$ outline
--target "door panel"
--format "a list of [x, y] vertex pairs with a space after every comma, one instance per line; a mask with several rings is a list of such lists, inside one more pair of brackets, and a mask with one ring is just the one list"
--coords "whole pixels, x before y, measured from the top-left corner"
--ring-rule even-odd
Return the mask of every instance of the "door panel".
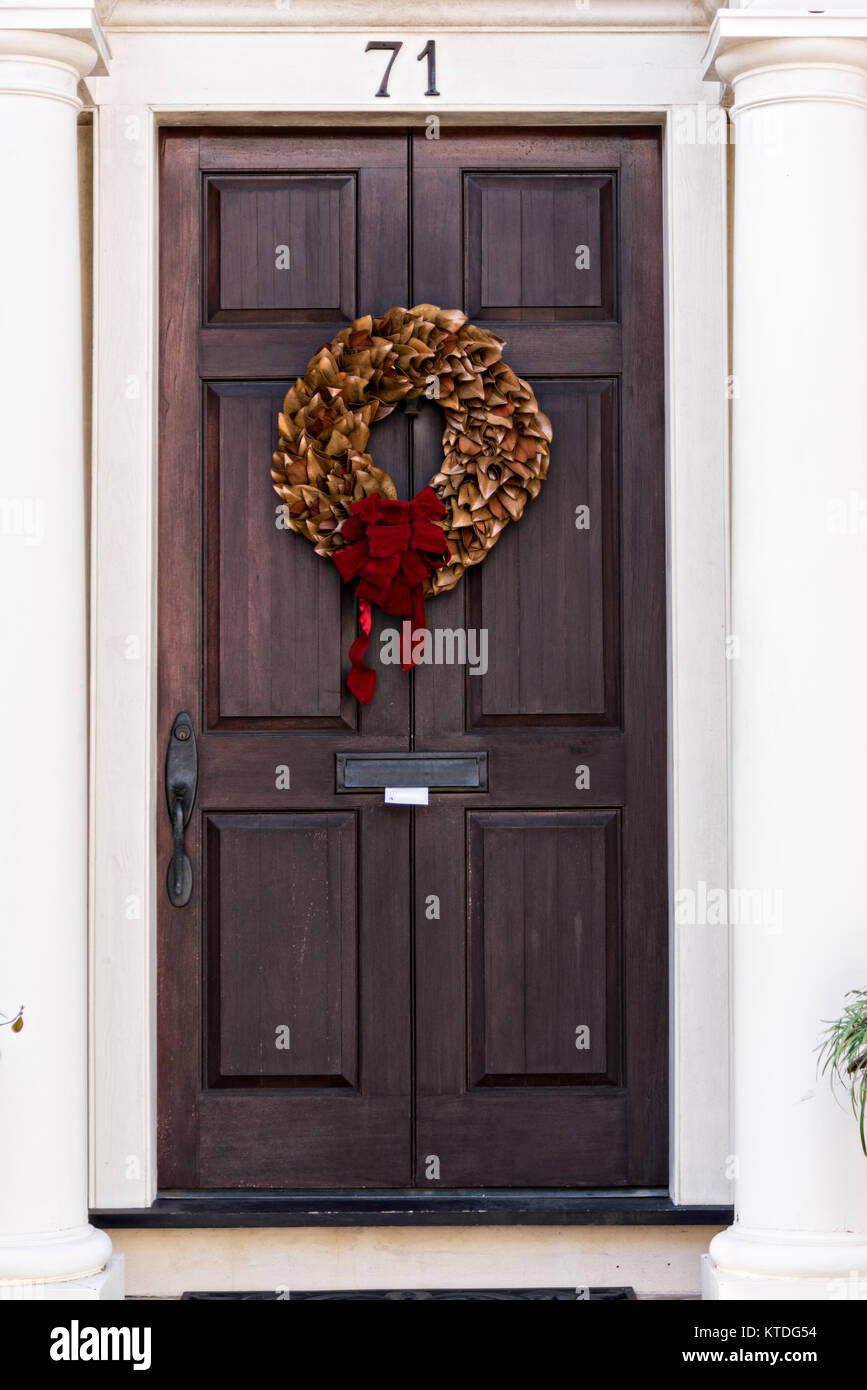
[[[440, 799], [415, 817], [417, 1181], [423, 1182], [436, 1156], [441, 1185], [609, 1186], [666, 1182], [666, 1047], [665, 636], [660, 165], [658, 139], [650, 130], [609, 134], [443, 130], [437, 142], [415, 135], [413, 168], [414, 300], [450, 304], [479, 284], [478, 304], [502, 315], [506, 361], [531, 383], [554, 428], [549, 479], [524, 517], [427, 620], [488, 631], [489, 666], [484, 676], [456, 666], [425, 669], [415, 680], [416, 749], [486, 747], [490, 785], [482, 814], [471, 798]], [[416, 487], [438, 457], [438, 421], [422, 415], [414, 456]], [[599, 293], [575, 261], [579, 243], [597, 255]], [[430, 894], [442, 895], [439, 921], [429, 923], [422, 907]], [[579, 506], [589, 507], [589, 530], [575, 527]], [[606, 320], [588, 316], [605, 305]]]
[[[505, 175], [475, 172], [463, 174], [463, 186], [466, 226], [466, 311], [472, 319], [533, 322], [614, 317], [613, 177], [560, 172], [552, 175], [538, 172]], [[586, 262], [578, 275], [565, 272], [575, 269], [579, 251]]]
[[208, 281], [208, 322], [325, 321], [354, 318], [358, 232], [356, 216], [356, 174], [321, 174], [219, 178], [206, 177]]
[[[179, 710], [192, 712], [199, 745], [199, 792], [186, 837], [196, 883], [189, 906], [176, 910], [159, 885], [159, 1177], [162, 1188], [558, 1187], [662, 1185], [666, 1172], [665, 586], [660, 143], [652, 130], [443, 129], [433, 142], [420, 131], [166, 131], [162, 142], [159, 726], [161, 749]], [[356, 314], [425, 301], [459, 307], [507, 340], [505, 360], [530, 382], [555, 431], [549, 478], [518, 526], [508, 527], [485, 562], [427, 608], [429, 625], [487, 631], [487, 670], [475, 675], [465, 666], [380, 667], [374, 704], [359, 708], [344, 686], [357, 615], [350, 590], [302, 538], [279, 531], [268, 470], [283, 393], [312, 355]], [[337, 753], [486, 752], [486, 790], [433, 792], [425, 809], [384, 807], [380, 793], [336, 790]], [[374, 428], [370, 450], [406, 498], [427, 483], [441, 461], [442, 415], [429, 403], [413, 418], [398, 410]], [[162, 783], [157, 846], [162, 874], [172, 851]], [[395, 623], [375, 610], [369, 660], [377, 662], [380, 630]]]
[[[470, 591], [470, 626], [488, 630], [488, 669], [482, 676], [464, 676], [470, 727], [525, 726], [553, 723], [615, 724], [618, 689], [617, 460], [615, 441], [616, 382], [609, 381], [532, 381], [541, 408], [550, 418], [555, 438], [560, 441], [559, 468], [551, 468], [544, 486], [544, 502], [527, 508], [519, 526], [507, 528], [497, 544], [498, 565], [483, 564]], [[588, 507], [589, 517], [575, 515], [577, 507]], [[579, 530], [576, 523], [588, 519], [588, 527]]]
[[[377, 688], [377, 706], [361, 711], [346, 687], [341, 664], [356, 633], [355, 601], [332, 565], [323, 563], [310, 544], [295, 545], [277, 525], [277, 496], [262, 484], [262, 459], [270, 460], [276, 437], [276, 422], [290, 380], [277, 381], [204, 382], [205, 412], [207, 565], [205, 579], [207, 727], [240, 730], [328, 728], [358, 731], [361, 717], [366, 732], [406, 730], [409, 706], [407, 686], [387, 667]], [[402, 491], [407, 482], [408, 420], [402, 415], [390, 417], [377, 428], [377, 459]]]
[[576, 1077], [616, 1082], [619, 1032], [618, 954], [620, 931], [618, 908], [618, 812], [469, 813], [468, 897], [470, 908], [468, 963], [470, 979], [469, 1085], [569, 1084]]
[[[192, 712], [200, 749], [198, 796], [186, 839], [196, 881], [190, 905], [177, 910], [160, 891], [158, 959], [159, 987], [160, 1182], [165, 1188], [404, 1186], [411, 1177], [410, 942], [406, 918], [410, 892], [410, 827], [367, 798], [334, 795], [335, 751], [409, 748], [409, 686], [399, 670], [384, 670], [376, 706], [362, 711], [346, 693], [341, 668], [355, 625], [352, 596], [309, 545], [278, 530], [268, 468], [283, 394], [315, 350], [355, 314], [355, 296], [376, 313], [406, 299], [408, 284], [407, 160], [405, 134], [204, 137], [196, 132], [166, 132], [162, 147], [159, 739], [163, 749], [176, 712]], [[402, 416], [378, 432], [379, 458], [406, 489], [408, 422]], [[158, 855], [163, 866], [172, 854], [163, 786], [158, 787]], [[280, 245], [289, 246], [291, 270], [275, 270]]]
[[[334, 567], [321, 564], [311, 547], [286, 545], [286, 536], [275, 527], [276, 509], [262, 487], [262, 460], [273, 448], [274, 419], [282, 406], [285, 384], [208, 382], [205, 389], [209, 516], [205, 607], [209, 623], [207, 662], [209, 727], [255, 727], [262, 719], [282, 727], [297, 727], [300, 721], [335, 727], [354, 727], [354, 703], [343, 686], [340, 647], [332, 638], [341, 630], [345, 639], [352, 633], [353, 613]], [[313, 642], [304, 617], [316, 614]]]
[[212, 889], [209, 893], [212, 997], [209, 1015], [214, 1025], [209, 1085], [257, 1085], [264, 1078], [283, 1078], [287, 1083], [313, 1086], [356, 1085], [358, 1069], [357, 1003], [356, 822], [354, 814], [210, 816], [207, 822], [207, 857]]

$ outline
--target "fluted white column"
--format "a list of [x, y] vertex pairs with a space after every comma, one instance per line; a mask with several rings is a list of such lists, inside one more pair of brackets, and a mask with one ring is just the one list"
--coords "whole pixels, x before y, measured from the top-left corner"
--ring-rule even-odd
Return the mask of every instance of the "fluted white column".
[[752, 10], [720, 15], [712, 41], [712, 72], [732, 87], [735, 165], [732, 537], [732, 711], [732, 893], [761, 890], [776, 909], [751, 925], [733, 927], [734, 1156], [736, 1224], [711, 1242], [704, 1295], [722, 1299], [867, 1297], [867, 1168], [851, 1113], [817, 1076], [815, 1048], [825, 1021], [841, 1013], [846, 991], [867, 985], [867, 532], [856, 515], [854, 528], [840, 521], [867, 493], [867, 42], [867, 17], [764, 16]]
[[[86, 932], [87, 840], [87, 695], [81, 307], [76, 136], [79, 82], [97, 60], [95, 44], [40, 28], [7, 28], [0, 9], [0, 355], [0, 969], [0, 1009], [9, 1016], [24, 1004], [24, 1031], [0, 1030], [0, 1297], [118, 1297], [116, 1272], [103, 1280], [109, 1294], [97, 1291], [112, 1248], [107, 1236], [88, 1225], [87, 1201]], [[34, 5], [34, 26], [45, 15]]]

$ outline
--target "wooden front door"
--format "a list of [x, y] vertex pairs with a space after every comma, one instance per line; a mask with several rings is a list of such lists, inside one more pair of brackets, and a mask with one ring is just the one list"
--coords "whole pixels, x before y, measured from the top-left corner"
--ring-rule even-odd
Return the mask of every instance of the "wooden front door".
[[[185, 838], [194, 884], [188, 905], [173, 907], [163, 882], [173, 840], [159, 768], [159, 1171], [161, 1188], [631, 1187], [667, 1182], [667, 946], [664, 428], [660, 146], [653, 130], [442, 129], [436, 141], [423, 131], [166, 131], [162, 141], [159, 557], [159, 748], [163, 754], [177, 713], [190, 712], [198, 744], [199, 786]], [[465, 665], [381, 666], [374, 704], [360, 708], [344, 687], [356, 610], [349, 588], [303, 538], [277, 529], [269, 471], [281, 398], [317, 348], [356, 315], [422, 302], [458, 308], [505, 339], [504, 360], [530, 382], [554, 429], [549, 476], [538, 498], [455, 590], [427, 604], [430, 628], [487, 633], [486, 671]], [[381, 793], [339, 790], [337, 754], [486, 753], [487, 790], [432, 792], [427, 808], [384, 806]], [[398, 411], [373, 429], [369, 450], [408, 498], [436, 472], [442, 449], [439, 409], [429, 403], [415, 416]]]

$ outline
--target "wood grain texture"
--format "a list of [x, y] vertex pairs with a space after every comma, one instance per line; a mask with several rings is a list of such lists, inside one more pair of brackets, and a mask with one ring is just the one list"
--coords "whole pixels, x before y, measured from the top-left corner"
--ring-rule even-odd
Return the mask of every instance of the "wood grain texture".
[[[201, 518], [188, 482], [201, 474], [200, 387], [192, 344], [198, 324], [200, 300], [198, 139], [193, 135], [177, 140], [165, 133], [161, 139], [160, 261], [160, 472], [158, 490], [159, 562], [157, 566], [159, 623], [157, 635], [158, 685], [157, 749], [164, 751], [175, 715], [184, 708], [195, 714], [200, 707], [199, 678], [202, 626], [200, 604], [188, 600], [199, 592], [201, 569]], [[197, 1187], [199, 1182], [197, 1108], [202, 1061], [199, 998], [202, 969], [202, 946], [197, 900], [180, 910], [171, 907], [162, 882], [157, 884], [157, 971], [158, 1181], [166, 1187]], [[171, 857], [171, 836], [165, 800], [162, 759], [158, 756], [156, 789], [158, 878]], [[186, 851], [195, 866], [201, 865], [201, 821], [193, 814], [186, 831]]]
[[[351, 597], [313, 550], [277, 528], [269, 468], [282, 394], [327, 333], [320, 315], [349, 305], [329, 303], [350, 262], [353, 294], [384, 309], [406, 298], [408, 257], [406, 137], [321, 134], [211, 136], [173, 130], [163, 140], [159, 669], [160, 747], [178, 709], [192, 712], [199, 741], [199, 789], [186, 843], [195, 868], [190, 906], [177, 911], [160, 890], [160, 1185], [196, 1188], [404, 1185], [410, 1178], [410, 945], [405, 925], [410, 886], [409, 825], [363, 797], [334, 802], [334, 752], [409, 747], [409, 686], [401, 670], [385, 669], [376, 708], [360, 714], [344, 690], [344, 668], [355, 622]], [[272, 296], [270, 239], [279, 213], [269, 175], [292, 181], [303, 171], [306, 180], [288, 214], [307, 247], [290, 322], [274, 327]], [[320, 173], [341, 190], [354, 189], [355, 228], [335, 261], [322, 248]], [[236, 201], [227, 242], [216, 260], [206, 224], [214, 200], [200, 195], [207, 166]], [[407, 481], [407, 420], [397, 417], [377, 433], [384, 459], [401, 488]], [[208, 280], [246, 320], [227, 325], [209, 323]], [[160, 869], [170, 856], [167, 813], [160, 788], [158, 824]], [[229, 334], [231, 370], [224, 373], [208, 343]], [[290, 1028], [289, 1051], [273, 1047], [277, 1025]]]
[[465, 237], [465, 292], [467, 312], [472, 319], [524, 322], [612, 319], [615, 314], [615, 251], [613, 239], [613, 178], [582, 174], [499, 174], [473, 173], [464, 175]]
[[626, 802], [631, 811], [625, 821], [623, 856], [623, 892], [637, 928], [625, 939], [623, 983], [625, 1031], [629, 1042], [629, 1175], [633, 1181], [664, 1180], [667, 1173], [668, 1133], [661, 1120], [668, 1093], [668, 1013], [661, 1005], [668, 992], [666, 845], [667, 791], [666, 733], [662, 693], [666, 685], [665, 494], [665, 408], [662, 384], [664, 300], [660, 268], [662, 213], [661, 149], [658, 139], [635, 139], [627, 144], [622, 168], [621, 227], [624, 342], [628, 343], [621, 384], [622, 548], [629, 561], [622, 569], [622, 618], [624, 638], [623, 723], [633, 736], [627, 765]]
[[[653, 130], [452, 130], [435, 141], [397, 131], [178, 131], [164, 135], [159, 690], [161, 739], [180, 707], [193, 711], [199, 736], [200, 792], [187, 837], [197, 882], [191, 906], [179, 912], [160, 894], [160, 1183], [198, 1188], [609, 1187], [664, 1184], [667, 1170], [667, 945], [664, 417], [660, 147]], [[354, 263], [359, 313], [425, 301], [480, 313], [555, 424], [549, 482], [479, 568], [427, 607], [435, 627], [487, 629], [489, 665], [484, 677], [453, 665], [381, 668], [375, 704], [360, 711], [342, 690], [354, 608], [309, 544], [275, 529], [268, 471], [278, 400], [318, 346], [343, 326], [346, 300], [333, 301], [343, 258]], [[276, 188], [312, 189], [320, 179], [355, 189], [353, 244], [312, 257], [297, 288], [278, 303], [270, 268], [251, 274], [252, 213], [272, 237]], [[486, 751], [488, 791], [435, 793], [416, 812], [384, 807], [377, 794], [335, 791], [336, 752]], [[441, 415], [428, 404], [414, 420], [397, 411], [371, 434], [371, 453], [406, 498], [429, 480], [441, 455]], [[274, 1058], [262, 1042], [284, 1008], [298, 1048]], [[223, 236], [225, 190], [237, 201], [219, 257], [205, 219]], [[574, 246], [590, 245], [593, 274], [576, 282]], [[170, 854], [160, 797], [160, 869]], [[371, 656], [392, 620], [376, 614]], [[575, 507], [590, 507], [590, 529], [575, 528]], [[576, 1026], [590, 1027], [590, 1048], [575, 1048]], [[291, 787], [277, 785], [276, 767], [291, 768]]]
[[243, 322], [254, 323], [352, 319], [356, 314], [356, 185], [353, 173], [326, 175], [213, 178], [206, 182], [208, 291], [207, 323]]
[[356, 834], [354, 814], [209, 816], [207, 826], [210, 891], [209, 953], [214, 991], [209, 1063], [209, 1085], [273, 1084], [277, 1077], [287, 1084], [356, 1086], [358, 1067], [357, 1008]]
[[620, 934], [617, 812], [472, 813], [468, 814], [470, 931], [469, 950], [470, 973], [469, 1080], [472, 1085], [567, 1084], [577, 1076], [619, 1084], [617, 1055], [609, 1057], [609, 1038], [616, 1047], [620, 1036], [618, 966]]
[[[417, 1182], [425, 1182], [429, 1156], [439, 1156], [441, 1183], [563, 1186], [665, 1182], [667, 1167], [667, 965], [665, 763], [666, 723], [662, 267], [659, 145], [652, 131], [442, 131], [439, 142], [415, 136], [413, 184], [415, 297], [450, 303], [473, 290], [491, 306], [485, 323], [506, 339], [509, 358], [528, 378], [555, 424], [549, 480], [525, 518], [457, 592], [438, 602], [434, 623], [488, 630], [489, 668], [484, 677], [452, 665], [427, 669], [415, 682], [415, 747], [422, 749], [486, 747], [491, 786], [482, 818], [465, 798], [416, 815], [416, 880], [428, 894], [443, 890], [441, 921], [431, 926], [419, 909], [416, 930]], [[604, 294], [616, 321], [559, 318], [575, 267], [554, 206], [555, 169], [592, 176], [610, 201], [615, 258]], [[587, 1068], [564, 1047], [566, 1014], [580, 1006], [593, 1018]], [[422, 476], [436, 447], [436, 421], [420, 417], [414, 457], [415, 476]], [[471, 213], [491, 170], [492, 222]], [[575, 506], [590, 506], [590, 531], [575, 529]], [[611, 329], [619, 333], [620, 358], [611, 363]], [[465, 217], [467, 180], [477, 185]]]
[[618, 495], [615, 381], [541, 381], [533, 382], [541, 406], [550, 417], [558, 442], [558, 468], [550, 473], [540, 505], [529, 507], [520, 525], [506, 532], [468, 590], [469, 626], [488, 631], [488, 668], [485, 675], [466, 677], [466, 698], [471, 722], [479, 726], [590, 725], [617, 724], [619, 675], [619, 585], [617, 569]]
[[[355, 727], [356, 707], [346, 691], [341, 672], [342, 654], [353, 637], [354, 617], [351, 595], [344, 590], [337, 572], [306, 548], [288, 544], [286, 534], [276, 526], [276, 498], [262, 488], [262, 460], [272, 448], [282, 397], [281, 384], [211, 382], [206, 389], [206, 418], [208, 559], [205, 602], [208, 624], [207, 665], [210, 727]], [[335, 631], [343, 633], [343, 648], [333, 641]]]

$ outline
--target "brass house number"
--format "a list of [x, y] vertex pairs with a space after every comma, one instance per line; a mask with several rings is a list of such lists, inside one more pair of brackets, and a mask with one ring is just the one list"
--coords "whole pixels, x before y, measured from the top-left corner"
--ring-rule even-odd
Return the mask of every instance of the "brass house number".
[[[389, 97], [388, 86], [389, 77], [396, 58], [403, 45], [401, 41], [371, 41], [366, 44], [365, 52], [376, 51], [391, 51], [391, 56], [386, 67], [379, 87], [375, 94], [376, 97]], [[421, 52], [417, 56], [417, 61], [427, 58], [427, 87], [424, 96], [440, 96], [436, 86], [436, 41], [428, 40]]]

